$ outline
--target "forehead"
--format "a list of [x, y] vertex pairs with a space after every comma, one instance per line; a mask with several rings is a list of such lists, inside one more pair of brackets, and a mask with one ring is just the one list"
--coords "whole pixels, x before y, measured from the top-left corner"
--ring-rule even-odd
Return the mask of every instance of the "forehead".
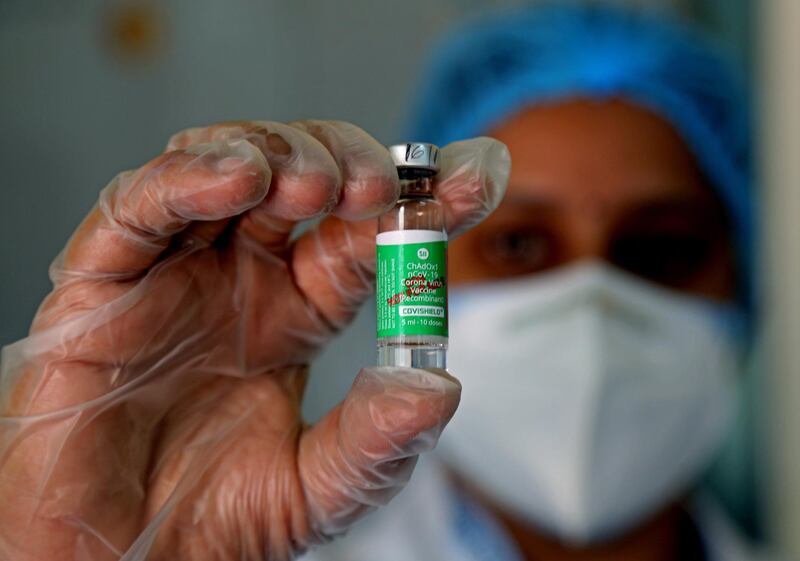
[[706, 181], [689, 149], [671, 125], [653, 112], [623, 100], [592, 101], [573, 100], [546, 106], [536, 106], [522, 111], [491, 130], [490, 134], [508, 145], [513, 162], [508, 195], [509, 202], [521, 199], [543, 199], [555, 204], [590, 201], [610, 207], [629, 206], [661, 199], [694, 199], [715, 200], [716, 196]]

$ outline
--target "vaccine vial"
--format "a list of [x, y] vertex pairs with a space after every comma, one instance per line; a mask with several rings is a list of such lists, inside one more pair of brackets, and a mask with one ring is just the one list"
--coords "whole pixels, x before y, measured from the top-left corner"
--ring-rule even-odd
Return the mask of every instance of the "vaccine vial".
[[378, 364], [384, 366], [399, 366], [429, 369], [445, 369], [448, 338], [447, 287], [447, 237], [441, 205], [433, 196], [434, 179], [439, 170], [439, 148], [433, 144], [413, 142], [391, 146], [389, 150], [397, 169], [400, 181], [400, 198], [393, 209], [379, 218], [376, 251], [377, 258], [376, 277]]

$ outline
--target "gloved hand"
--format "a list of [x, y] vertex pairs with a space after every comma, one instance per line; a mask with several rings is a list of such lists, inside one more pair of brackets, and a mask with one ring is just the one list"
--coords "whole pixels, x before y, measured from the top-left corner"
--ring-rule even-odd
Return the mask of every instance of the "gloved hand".
[[[388, 152], [365, 132], [347, 123], [311, 121], [294, 123], [240, 122], [187, 130], [171, 138], [167, 152], [137, 170], [120, 174], [113, 180], [50, 269], [54, 288], [39, 309], [29, 337], [3, 349], [0, 383], [0, 556], [3, 561], [193, 560], [284, 559], [340, 533], [363, 514], [388, 501], [407, 481], [419, 453], [431, 449], [459, 403], [460, 385], [446, 375], [401, 368], [366, 368], [359, 373], [347, 398], [314, 426], [304, 426], [299, 413], [309, 362], [320, 347], [349, 322], [374, 285], [375, 217], [392, 207], [400, 187]], [[498, 205], [508, 179], [509, 157], [503, 144], [484, 138], [448, 145], [442, 152], [443, 169], [436, 187], [451, 236], [475, 224]], [[325, 215], [317, 227], [293, 238], [298, 221]]]

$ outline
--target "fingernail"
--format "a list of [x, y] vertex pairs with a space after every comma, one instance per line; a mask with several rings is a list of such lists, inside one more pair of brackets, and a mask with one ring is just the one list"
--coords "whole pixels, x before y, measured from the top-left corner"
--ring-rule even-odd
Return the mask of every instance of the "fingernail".
[[240, 158], [234, 157], [226, 157], [216, 162], [214, 166], [215, 170], [223, 174], [227, 174], [232, 173], [242, 168], [246, 164], [246, 160]]
[[488, 151], [488, 172], [491, 180], [497, 187], [500, 192], [504, 192], [511, 172], [511, 160], [510, 153], [507, 147], [504, 143], [494, 140]]
[[266, 138], [267, 147], [271, 153], [280, 156], [289, 156], [292, 152], [292, 147], [283, 137], [275, 133], [269, 133]]
[[246, 163], [263, 168], [268, 168], [264, 155], [251, 143], [245, 140], [236, 140], [197, 144], [186, 148], [185, 153], [196, 155], [200, 159], [211, 158], [214, 170], [223, 174], [232, 173], [242, 168]]

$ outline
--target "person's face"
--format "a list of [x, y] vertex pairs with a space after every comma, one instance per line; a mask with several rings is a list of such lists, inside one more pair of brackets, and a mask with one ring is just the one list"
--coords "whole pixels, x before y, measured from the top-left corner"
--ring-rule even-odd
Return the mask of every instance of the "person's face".
[[603, 259], [620, 268], [661, 285], [718, 300], [732, 300], [735, 288], [735, 268], [729, 223], [724, 208], [701, 173], [691, 153], [672, 127], [653, 113], [623, 101], [592, 102], [574, 101], [528, 109], [489, 132], [508, 146], [513, 161], [508, 193], [499, 208], [484, 222], [452, 244], [449, 254], [451, 284], [458, 285], [538, 273], [582, 259]]

